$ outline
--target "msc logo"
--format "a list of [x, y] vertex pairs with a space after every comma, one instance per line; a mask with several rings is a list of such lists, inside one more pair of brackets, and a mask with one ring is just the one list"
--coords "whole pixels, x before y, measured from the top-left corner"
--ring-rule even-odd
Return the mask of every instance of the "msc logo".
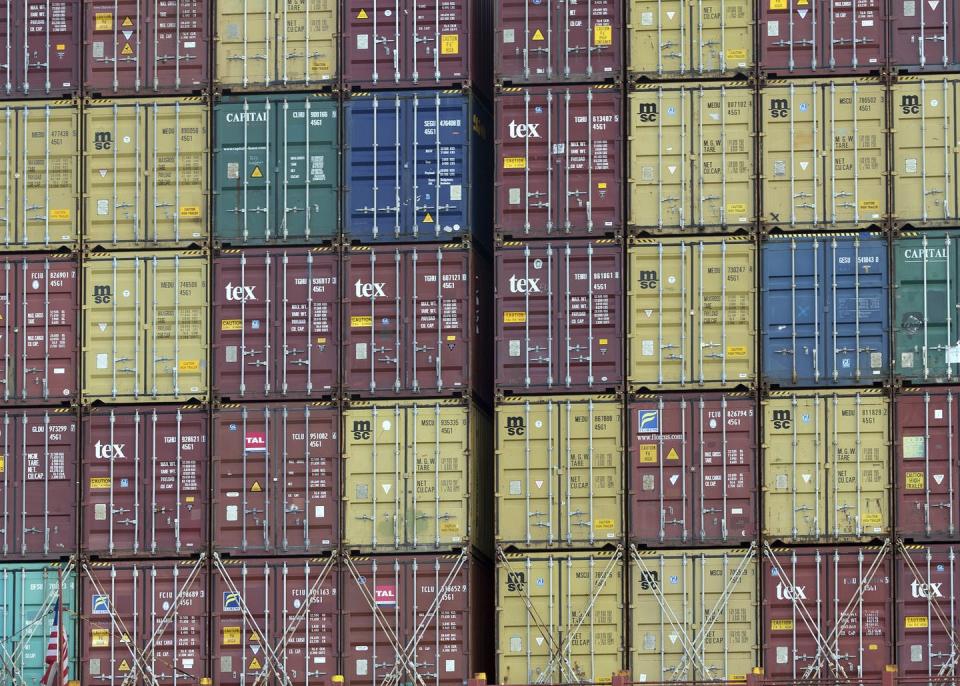
[[657, 121], [658, 113], [658, 107], [656, 103], [640, 103], [638, 117], [639, 121], [646, 122], [653, 122]]
[[918, 114], [920, 111], [920, 101], [919, 96], [913, 95], [903, 95], [901, 98], [901, 102], [900, 106], [903, 114]]
[[371, 422], [367, 420], [357, 420], [353, 422], [353, 427], [352, 431], [355, 440], [368, 440], [371, 436], [372, 428]]
[[111, 132], [103, 131], [94, 132], [94, 148], [97, 150], [110, 150], [113, 144]]
[[797, 586], [789, 587], [782, 583], [778, 583], [776, 591], [776, 597], [780, 600], [805, 600], [806, 598], [804, 586]]
[[508, 592], [521, 592], [525, 590], [525, 572], [508, 572], [506, 582]]
[[790, 410], [774, 410], [772, 414], [772, 424], [775, 429], [790, 429], [792, 424], [792, 415]]
[[112, 296], [112, 291], [111, 286], [99, 285], [95, 285], [93, 291], [93, 301], [97, 304], [106, 304], [110, 303]]
[[110, 614], [110, 606], [109, 597], [106, 595], [92, 595], [92, 614]]
[[659, 587], [659, 573], [655, 571], [642, 571], [640, 574], [640, 588], [643, 590], [652, 590]]
[[223, 593], [223, 611], [228, 612], [241, 612], [240, 594], [235, 592], [225, 591]]
[[638, 274], [638, 287], [645, 289], [656, 289], [658, 285], [658, 272], [651, 270], [641, 270]]
[[638, 433], [659, 433], [659, 410], [640, 410], [638, 413]]
[[524, 418], [517, 416], [508, 416], [506, 422], [506, 433], [510, 436], [522, 436], [525, 432], [525, 427]]
[[772, 118], [786, 118], [789, 114], [789, 102], [785, 99], [777, 99], [775, 98], [770, 101], [769, 113]]

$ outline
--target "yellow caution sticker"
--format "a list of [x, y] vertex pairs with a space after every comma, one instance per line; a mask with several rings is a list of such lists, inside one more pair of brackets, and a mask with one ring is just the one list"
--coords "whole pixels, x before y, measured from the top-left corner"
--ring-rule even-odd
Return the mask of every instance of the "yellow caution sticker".
[[503, 323], [526, 323], [526, 313], [521, 311], [511, 311], [503, 313]]
[[505, 157], [503, 161], [503, 169], [524, 169], [526, 166], [526, 161], [525, 157]]
[[222, 319], [221, 328], [222, 331], [235, 331], [242, 330], [242, 319], [227, 319], [223, 320]]
[[445, 520], [440, 523], [440, 529], [441, 533], [451, 534], [455, 534], [459, 532], [459, 526], [458, 522]]
[[880, 205], [879, 201], [875, 200], [861, 200], [859, 204], [860, 205], [860, 209], [864, 211], [869, 210], [880, 210]]
[[110, 645], [110, 633], [108, 629], [98, 629], [96, 628], [91, 631], [90, 639], [91, 637], [91, 646], [95, 648], [108, 648]]
[[598, 182], [597, 187], [600, 190], [605, 190], [607, 187], [607, 183], [605, 182]]
[[195, 371], [199, 370], [200, 366], [199, 360], [195, 359], [188, 359], [186, 360], [181, 360], [179, 364], [179, 371]]
[[770, 0], [770, 10], [786, 10], [788, 6], [788, 0]]
[[748, 54], [746, 49], [728, 49], [726, 52], [726, 58], [732, 60], [740, 60], [747, 59]]
[[808, 6], [809, 3], [808, 0], [797, 0], [796, 4], [799, 8], [800, 7]]
[[771, 631], [791, 631], [793, 628], [793, 621], [790, 619], [771, 619]]
[[906, 616], [904, 619], [905, 628], [928, 628], [928, 619], [924, 616]]
[[70, 211], [67, 207], [67, 209], [50, 209], [50, 218], [54, 220], [70, 220]]
[[612, 44], [612, 26], [606, 25], [594, 25], [594, 45], [599, 46], [607, 46]]
[[180, 209], [180, 218], [200, 218], [200, 206], [182, 206]]
[[110, 489], [112, 484], [112, 479], [109, 477], [92, 477], [89, 482], [91, 490], [99, 490]]
[[675, 448], [671, 448], [668, 453], [666, 459], [671, 460], [678, 460], [679, 456]]
[[727, 346], [727, 356], [732, 357], [745, 358], [747, 355], [747, 346]]
[[134, 25], [132, 20], [130, 16], [126, 16], [122, 22], [122, 27], [127, 28], [131, 27]]
[[259, 165], [255, 166], [251, 173], [251, 178], [262, 178], [263, 174], [261, 169]]
[[727, 213], [736, 214], [741, 214], [746, 213], [747, 209], [746, 204], [740, 203], [728, 203], [726, 207]]
[[427, 212], [423, 220], [423, 223], [434, 223], [434, 220], [431, 214], [432, 213]]
[[222, 645], [240, 645], [241, 643], [242, 632], [240, 627], [224, 627], [223, 632]]
[[454, 55], [459, 54], [459, 34], [441, 34], [441, 55]]
[[905, 476], [905, 488], [908, 490], [922, 490], [925, 486], [925, 476], [924, 472], [907, 472]]
[[368, 19], [368, 15], [364, 9], [360, 9], [360, 10], [357, 15], [357, 19]]
[[613, 519], [606, 518], [602, 519], [596, 519], [594, 522], [594, 530], [613, 530], [615, 524]]
[[735, 682], [746, 682], [746, 674], [728, 674], [728, 681]]
[[251, 486], [250, 491], [250, 492], [257, 493], [262, 492], [262, 487], [259, 481], [255, 480]]
[[126, 672], [130, 670], [129, 665], [126, 659], [123, 659], [119, 665], [118, 667], [118, 671], [122, 672]]
[[457, 338], [455, 335], [447, 335], [446, 340], [448, 342], [455, 342]]
[[351, 328], [371, 328], [373, 324], [373, 316], [351, 316]]
[[95, 31], [108, 31], [113, 29], [113, 17], [112, 13], [106, 12], [97, 12], [95, 15]]
[[608, 343], [608, 339], [604, 338], [600, 338], [598, 342], [599, 345], [607, 345]]
[[65, 44], [61, 44], [56, 44], [56, 50], [59, 51], [65, 51], [66, 47]]
[[5, 456], [1, 455], [0, 456], [0, 473], [4, 473], [5, 471]]
[[869, 525], [878, 526], [882, 524], [882, 513], [867, 513], [862, 515], [862, 523], [865, 525]]
[[540, 29], [536, 29], [532, 38], [533, 41], [541, 41], [545, 40], [544, 36]]
[[261, 664], [257, 657], [253, 657], [250, 662], [249, 666], [249, 670], [259, 670], [263, 668]]
[[879, 649], [879, 645], [874, 643], [870, 643], [872, 644], [868, 644], [867, 649], [870, 651], [876, 651]]
[[121, 50], [121, 55], [125, 55], [125, 56], [133, 54], [133, 50], [130, 44], [131, 43], [126, 43], [122, 49]]
[[191, 503], [195, 502], [195, 497], [193, 496], [186, 496], [185, 498], [185, 502], [187, 503]]
[[656, 464], [658, 460], [658, 447], [655, 445], [640, 445], [638, 452], [638, 461], [642, 464]]

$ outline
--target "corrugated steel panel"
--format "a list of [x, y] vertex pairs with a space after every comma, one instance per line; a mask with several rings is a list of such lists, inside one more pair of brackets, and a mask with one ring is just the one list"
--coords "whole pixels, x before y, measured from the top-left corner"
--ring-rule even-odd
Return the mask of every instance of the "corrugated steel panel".
[[889, 372], [889, 314], [887, 242], [884, 236], [877, 234], [853, 234], [770, 236], [762, 246], [762, 336], [764, 381], [772, 386], [797, 387], [874, 385], [887, 382]]
[[828, 81], [771, 81], [760, 91], [761, 125], [761, 174], [762, 220], [766, 228], [793, 231], [880, 227], [887, 212], [887, 135], [886, 114], [887, 91], [879, 79], [853, 79], [835, 78]]
[[629, 226], [639, 232], [681, 232], [750, 230], [755, 217], [755, 126], [753, 89], [734, 82], [688, 85], [640, 85], [628, 97]]
[[933, 681], [945, 677], [951, 680], [960, 651], [954, 635], [959, 622], [960, 562], [957, 558], [960, 549], [952, 545], [932, 545], [928, 546], [908, 545], [899, 547], [897, 558], [897, 585], [895, 592], [897, 619], [895, 660], [900, 675], [909, 679], [929, 678]]
[[215, 133], [214, 154], [214, 237], [220, 245], [247, 245], [328, 242], [339, 236], [339, 105], [332, 97], [318, 95], [232, 97], [219, 99], [214, 108]]
[[756, 402], [749, 394], [704, 394], [688, 393], [681, 395], [637, 396], [628, 404], [630, 465], [629, 482], [630, 540], [638, 544], [654, 546], [688, 544], [741, 544], [756, 540], [759, 526], [757, 519], [759, 464], [756, 442], [757, 431]]
[[177, 99], [92, 100], [84, 106], [85, 148], [84, 184], [86, 201], [83, 234], [85, 248], [106, 249], [145, 247], [186, 247], [204, 243], [208, 236], [209, 156], [208, 123], [209, 108], [201, 98], [183, 97]]
[[496, 191], [495, 230], [501, 238], [611, 236], [621, 233], [623, 223], [622, 192], [623, 163], [621, 150], [622, 130], [622, 96], [618, 88], [607, 86], [542, 87], [501, 89], [496, 99]]
[[110, 403], [153, 401], [181, 402], [206, 399], [208, 386], [208, 333], [209, 321], [207, 256], [202, 251], [176, 252], [97, 254], [84, 259], [83, 398], [85, 402], [100, 401]]
[[631, 387], [668, 390], [727, 388], [752, 385], [756, 380], [755, 248], [752, 241], [744, 236], [689, 241], [675, 238], [633, 240], [628, 248], [628, 316], [628, 380]]
[[0, 53], [6, 57], [0, 67], [0, 82], [3, 98], [27, 97], [70, 97], [80, 91], [81, 37], [81, 0], [47, 0], [40, 2], [25, 0], [7, 0], [0, 9]]
[[208, 70], [211, 11], [213, 3], [209, 0], [88, 0], [84, 5], [85, 30], [84, 53], [84, 94], [108, 96], [198, 92], [208, 89], [210, 75]]
[[333, 0], [304, 0], [294, 3], [284, 0], [243, 0], [228, 2], [217, 2], [214, 28], [216, 57], [215, 86], [226, 91], [284, 89], [305, 90], [331, 86], [337, 81], [338, 3]]
[[212, 501], [214, 538], [211, 544], [216, 551], [231, 554], [313, 554], [335, 548], [339, 541], [340, 453], [340, 415], [333, 403], [291, 403], [226, 405], [214, 409], [212, 417]]
[[957, 71], [960, 60], [960, 35], [956, 28], [958, 7], [953, 3], [930, 0], [919, 2], [912, 0], [895, 0], [889, 6], [889, 59], [893, 72]]
[[492, 151], [490, 115], [476, 97], [453, 91], [388, 91], [374, 94], [355, 94], [344, 102], [344, 237], [347, 242], [379, 243], [458, 240], [472, 235], [488, 243], [491, 208], [487, 191], [477, 180], [489, 178]]
[[763, 402], [763, 501], [764, 535], [768, 540], [790, 542], [867, 541], [890, 534], [891, 521], [889, 497], [891, 469], [889, 452], [888, 399], [879, 391], [847, 391], [831, 392], [771, 393]]
[[571, 396], [563, 399], [553, 396], [513, 397], [497, 405], [496, 479], [495, 490], [497, 502], [495, 539], [498, 545], [526, 549], [599, 547], [619, 543], [624, 533], [623, 514], [623, 457], [622, 404], [617, 396]]
[[489, 415], [472, 402], [457, 400], [417, 401], [359, 401], [351, 403], [344, 412], [343, 470], [343, 549], [383, 552], [400, 551], [431, 551], [467, 548], [472, 545], [483, 551], [490, 551], [492, 503], [490, 477], [481, 457], [491, 455], [493, 438]]
[[214, 337], [211, 350], [214, 362], [212, 386], [220, 399], [249, 400], [300, 398], [324, 399], [334, 396], [339, 386], [340, 318], [340, 257], [330, 248], [277, 248], [268, 249], [224, 250], [213, 258], [213, 315]]
[[631, 79], [699, 79], [720, 78], [751, 74], [755, 62], [753, 32], [755, 17], [755, 4], [747, 0], [699, 0], [690, 3], [679, 0], [632, 0], [627, 4], [628, 52], [627, 70]]

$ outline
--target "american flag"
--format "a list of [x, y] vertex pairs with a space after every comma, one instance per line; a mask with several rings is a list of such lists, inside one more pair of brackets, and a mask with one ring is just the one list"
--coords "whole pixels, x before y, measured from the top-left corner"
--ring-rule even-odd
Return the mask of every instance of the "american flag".
[[[67, 686], [69, 669], [67, 639], [61, 618], [62, 612], [62, 586], [54, 608], [53, 622], [50, 633], [45, 661], [48, 666], [40, 682], [41, 686]], [[59, 663], [59, 669], [56, 668]]]

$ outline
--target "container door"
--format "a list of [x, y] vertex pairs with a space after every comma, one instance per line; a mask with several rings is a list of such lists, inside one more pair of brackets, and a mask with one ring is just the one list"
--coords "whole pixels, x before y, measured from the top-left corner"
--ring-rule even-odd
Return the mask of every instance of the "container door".
[[709, 551], [696, 557], [694, 572], [697, 594], [697, 615], [696, 624], [701, 650], [699, 678], [704, 681], [742, 681], [755, 666], [759, 658], [756, 646], [757, 628], [757, 581], [758, 565], [753, 551], [733, 550]]
[[348, 557], [344, 563], [344, 618], [343, 667], [346, 678], [352, 683], [382, 683], [386, 677], [403, 671], [410, 622], [405, 590], [411, 570], [408, 563], [401, 562], [402, 558], [372, 558], [355, 561]]
[[205, 562], [199, 561], [174, 563], [142, 570], [145, 574], [145, 598], [139, 612], [144, 622], [142, 643], [137, 648], [145, 653], [148, 672], [155, 683], [199, 685], [203, 676], [209, 674], [207, 633], [209, 609]]
[[[564, 588], [560, 575], [563, 561], [552, 556], [531, 556], [507, 555], [497, 564], [497, 676], [504, 683], [528, 683], [561, 681], [551, 677], [559, 671], [552, 666], [554, 656], [563, 639], [563, 631], [560, 596]], [[571, 680], [569, 669], [564, 669], [565, 680]]]
[[153, 39], [153, 59], [147, 63], [145, 83], [155, 91], [168, 91], [173, 90], [194, 92], [207, 89], [209, 80], [208, 61], [208, 38], [210, 30], [209, 4], [203, 0], [158, 0], [153, 6], [151, 17], [154, 24]]
[[691, 32], [686, 4], [680, 0], [628, 0], [628, 25], [629, 35], [628, 68], [631, 78], [667, 78], [675, 76], [684, 77], [692, 68], [690, 50], [690, 36]]
[[150, 671], [141, 661], [140, 651], [149, 638], [145, 638], [141, 615], [145, 583], [149, 584], [149, 572], [128, 564], [119, 566], [101, 562], [90, 562], [81, 571], [81, 602], [84, 637], [84, 651], [81, 657], [82, 680], [96, 682], [121, 682], [132, 673], [149, 675]]
[[214, 662], [214, 683], [223, 686], [252, 683], [259, 678], [269, 657], [266, 649], [274, 644], [277, 638], [270, 611], [276, 609], [272, 600], [275, 588], [283, 581], [275, 576], [275, 568], [265, 562], [248, 563], [237, 560], [226, 560], [219, 563], [214, 580], [211, 619], [215, 623], [213, 642], [217, 658]]
[[706, 78], [749, 73], [754, 61], [753, 33], [752, 28], [755, 15], [754, 4], [748, 0], [698, 0], [691, 6], [690, 28], [697, 27], [689, 32], [692, 42], [692, 71], [696, 78]]
[[483, 610], [471, 604], [473, 586], [479, 583], [472, 575], [469, 555], [465, 553], [459, 557], [412, 559], [406, 585], [406, 606], [411, 609], [408, 631], [412, 633], [412, 638], [403, 637], [406, 642], [407, 665], [417, 665], [415, 669], [406, 668], [401, 678], [404, 683], [416, 681], [424, 669], [431, 675], [433, 683], [440, 686], [457, 686], [471, 676], [471, 663], [477, 656], [472, 654], [473, 630], [482, 628], [477, 619]]
[[763, 596], [763, 626], [760, 634], [764, 652], [763, 657], [766, 674], [792, 680], [806, 678], [819, 673], [826, 675], [833, 673], [832, 665], [817, 666], [828, 660], [832, 660], [832, 655], [824, 654], [823, 641], [831, 634], [831, 615], [834, 608], [830, 605], [826, 579], [828, 554], [816, 549], [798, 554], [796, 549], [767, 550], [763, 568], [762, 592]]
[[487, 10], [477, 11], [468, 3], [456, 4], [450, 0], [428, 0], [414, 6], [408, 15], [413, 24], [405, 33], [404, 48], [398, 61], [404, 69], [403, 79], [410, 78], [416, 84], [436, 86], [451, 82], [462, 85], [468, 83], [468, 76], [476, 80], [478, 75], [470, 73], [471, 43], [481, 39], [480, 26], [471, 26], [471, 18]]
[[634, 567], [631, 571], [631, 608], [634, 637], [632, 669], [642, 681], [661, 682], [676, 679], [680, 681], [692, 681], [701, 668], [694, 644], [698, 641], [696, 622], [697, 612], [695, 605], [697, 599], [693, 577], [696, 561], [683, 554], [645, 551], [634, 551]]
[[352, 84], [368, 84], [374, 87], [388, 87], [401, 81], [404, 77], [400, 70], [402, 65], [407, 66], [406, 52], [401, 52], [406, 46], [405, 33], [400, 26], [406, 14], [395, 10], [395, 4], [391, 1], [382, 2], [377, 0], [348, 0], [342, 4], [344, 39], [341, 44], [343, 52], [343, 81]]
[[318, 88], [331, 84], [336, 75], [337, 58], [336, 51], [338, 23], [337, 18], [337, 3], [332, 0], [308, 0], [298, 3], [276, 0], [275, 16], [278, 20], [276, 45], [278, 70], [277, 79], [284, 87], [299, 85], [305, 89]]
[[[18, 108], [5, 106], [0, 109], [0, 166], [3, 172], [0, 176], [0, 198], [2, 198], [3, 215], [0, 219], [0, 242], [6, 249], [17, 243], [18, 223], [17, 196], [20, 191], [19, 183], [16, 179], [16, 171], [21, 162], [18, 153], [18, 124], [20, 117]], [[0, 7], [0, 32], [4, 30], [2, 9]], [[0, 34], [0, 41], [4, 36]]]
[[152, 59], [155, 69], [158, 56], [162, 54], [176, 54], [177, 43], [171, 46], [167, 40], [160, 41], [167, 44], [161, 49], [159, 44], [161, 32], [158, 24], [156, 34], [150, 28], [150, 12], [154, 3], [143, 0], [96, 0], [85, 3], [85, 18], [87, 29], [90, 33], [89, 50], [86, 54], [84, 81], [89, 93], [108, 96], [122, 92], [133, 93], [152, 90], [153, 80], [147, 76], [146, 66]]
[[274, 181], [276, 135], [274, 120], [277, 115], [271, 100], [258, 98], [243, 98], [242, 100], [219, 103], [214, 110], [216, 118], [214, 162], [215, 166], [215, 237], [219, 243], [227, 245], [261, 244], [276, 237], [277, 225], [271, 185]]
[[876, 549], [862, 548], [855, 552], [840, 553], [833, 551], [830, 556], [827, 578], [831, 579], [829, 604], [834, 610], [831, 629], [834, 638], [830, 645], [838, 657], [823, 660], [829, 667], [832, 662], [832, 675], [839, 675], [841, 668], [848, 674], [876, 678], [883, 674], [891, 656], [893, 612], [891, 605], [893, 580], [890, 555]]
[[555, 52], [563, 49], [556, 44], [562, 39], [554, 33], [555, 21], [552, 16], [559, 6], [532, 0], [508, 0], [496, 9], [498, 30], [501, 44], [496, 47], [497, 61], [496, 70], [499, 76], [509, 82], [515, 81], [524, 82], [560, 79], [561, 75], [554, 72], [556, 61]]
[[22, 370], [18, 373], [19, 362], [16, 351], [16, 344], [17, 340], [15, 315], [20, 309], [17, 305], [17, 283], [19, 272], [16, 262], [12, 260], [4, 260], [0, 269], [0, 277], [3, 291], [0, 295], [0, 312], [2, 312], [2, 322], [0, 322], [0, 350], [2, 350], [2, 374], [0, 378], [3, 388], [3, 401], [8, 402], [16, 400], [18, 396], [19, 374], [22, 374]]
[[[42, 3], [9, 1], [7, 5], [16, 9], [8, 10], [5, 54], [7, 65], [13, 74], [8, 74], [6, 91], [10, 96], [15, 91], [30, 97], [53, 97], [57, 95], [70, 96], [80, 91], [80, 41], [81, 9], [79, 0], [46, 0]], [[10, 18], [11, 13], [16, 19], [15, 25]], [[11, 66], [16, 64], [16, 71], [12, 71]], [[12, 51], [20, 54], [10, 57]]]
[[276, 60], [275, 52], [276, 26], [274, 19], [276, 10], [276, 0], [241, 0], [240, 2], [218, 3], [216, 10], [216, 50], [217, 60], [216, 71], [217, 85], [228, 89], [233, 88], [244, 89], [255, 86], [268, 87], [275, 80]]
[[821, 44], [825, 54], [821, 57], [822, 66], [839, 72], [878, 73], [886, 66], [886, 35], [887, 13], [885, 4], [877, 0], [863, 0], [853, 3], [830, 0], [821, 17], [824, 38]]
[[47, 668], [44, 657], [47, 653], [54, 617], [53, 605], [62, 597], [62, 604], [58, 617], [66, 634], [68, 661], [68, 678], [76, 680], [79, 660], [79, 639], [76, 598], [76, 571], [72, 566], [60, 564], [41, 565], [28, 563], [4, 570], [0, 575], [3, 590], [0, 596], [4, 619], [0, 638], [7, 652], [0, 668], [0, 673], [5, 683], [25, 685], [39, 683]]
[[896, 657], [898, 668], [906, 678], [923, 678], [934, 679], [951, 671], [958, 656], [958, 650], [955, 641], [955, 628], [960, 619], [956, 596], [960, 587], [960, 563], [957, 558], [959, 550], [954, 546], [940, 545], [928, 546], [902, 545], [898, 553], [898, 567], [896, 603], [898, 620]]
[[890, 7], [891, 41], [890, 50], [893, 66], [912, 67], [911, 71], [923, 71], [927, 69], [949, 69], [958, 62], [956, 32], [954, 28], [957, 8], [951, 3], [928, 0], [922, 3], [911, 0], [896, 0]]
[[623, 668], [624, 623], [623, 610], [623, 563], [619, 554], [592, 556], [586, 559], [562, 559], [561, 574], [561, 586], [558, 593], [561, 606], [560, 620], [556, 626], [560, 647], [552, 659], [553, 667], [547, 672], [555, 675], [550, 683], [566, 682], [597, 683], [606, 677], [606, 673], [615, 674]]
[[278, 681], [287, 678], [294, 683], [313, 683], [338, 673], [339, 634], [338, 629], [338, 597], [339, 591], [336, 566], [329, 560], [287, 561], [275, 568], [277, 577], [273, 585], [276, 596], [276, 605], [271, 618], [277, 622], [274, 648], [280, 665], [273, 665]]
[[819, 67], [823, 67], [820, 24], [824, 21], [824, 0], [769, 0], [760, 5], [759, 23], [761, 53], [759, 61], [764, 71], [784, 76], [790, 76], [796, 73], [807, 74]]

